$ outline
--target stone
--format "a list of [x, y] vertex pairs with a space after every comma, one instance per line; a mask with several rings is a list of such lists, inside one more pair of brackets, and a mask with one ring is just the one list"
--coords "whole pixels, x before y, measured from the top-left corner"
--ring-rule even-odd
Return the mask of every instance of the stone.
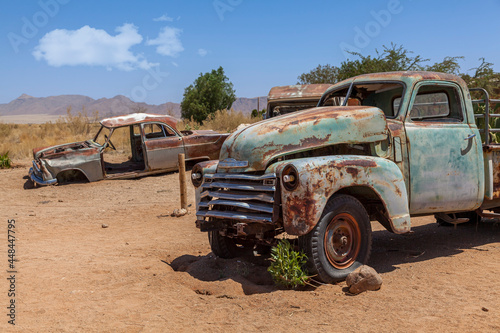
[[373, 291], [380, 289], [382, 282], [382, 278], [371, 266], [363, 265], [352, 272], [347, 276], [346, 281], [350, 293], [354, 294], [358, 294], [368, 290]]
[[178, 217], [179, 217], [183, 216], [187, 214], [187, 210], [183, 208], [179, 209], [174, 209], [173, 214], [172, 212], [171, 216]]

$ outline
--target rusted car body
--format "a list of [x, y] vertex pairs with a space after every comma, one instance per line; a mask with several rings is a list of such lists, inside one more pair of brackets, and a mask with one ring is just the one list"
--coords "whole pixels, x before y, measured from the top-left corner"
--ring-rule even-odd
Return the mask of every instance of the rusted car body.
[[223, 257], [235, 256], [241, 248], [274, 243], [277, 235], [283, 232], [299, 237], [299, 244], [307, 254], [310, 273], [327, 282], [342, 280], [352, 271], [367, 261], [371, 250], [371, 221], [377, 220], [389, 231], [400, 234], [410, 232], [412, 216], [433, 214], [449, 223], [459, 223], [484, 214], [483, 209], [497, 209], [500, 205], [500, 145], [487, 143], [483, 146], [473, 110], [471, 97], [465, 82], [457, 76], [431, 72], [392, 72], [362, 75], [337, 83], [326, 90], [316, 107], [267, 119], [233, 133], [222, 146], [219, 161], [198, 164], [193, 168], [192, 176], [197, 198], [197, 227], [208, 232], [213, 253]]
[[[72, 178], [77, 175], [85, 177], [89, 181], [117, 178], [131, 178], [178, 170], [178, 153], [184, 153], [187, 161], [201, 161], [213, 159], [217, 159], [222, 144], [229, 134], [222, 134], [212, 131], [203, 130], [197, 131], [179, 131], [176, 127], [176, 119], [166, 115], [158, 115], [142, 113], [138, 113], [104, 119], [100, 122], [101, 127], [93, 139], [80, 142], [66, 144], [49, 147], [37, 148], [33, 150], [33, 166], [29, 172], [31, 179], [38, 185], [51, 185], [59, 182], [66, 178]], [[121, 139], [130, 154], [125, 161], [106, 161], [106, 157], [112, 157], [111, 150], [116, 150], [113, 140], [113, 135], [118, 129], [126, 137]]]
[[267, 103], [266, 119], [288, 113], [309, 108], [316, 106], [323, 93], [332, 85], [329, 84], [311, 84], [307, 85], [291, 85], [274, 87], [270, 90], [267, 98], [268, 104]]

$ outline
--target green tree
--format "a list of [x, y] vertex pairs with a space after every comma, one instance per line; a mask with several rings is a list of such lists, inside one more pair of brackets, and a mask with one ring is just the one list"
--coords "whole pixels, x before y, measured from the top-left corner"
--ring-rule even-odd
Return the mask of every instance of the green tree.
[[195, 80], [193, 84], [185, 88], [184, 96], [181, 105], [181, 116], [185, 119], [191, 119], [201, 124], [210, 114], [214, 114], [217, 110], [230, 109], [233, 103], [236, 99], [235, 92], [233, 85], [225, 75], [222, 67], [205, 74], [200, 73], [199, 77]]
[[[500, 96], [500, 73], [494, 71], [493, 64], [486, 61], [485, 58], [480, 58], [481, 64], [476, 68], [471, 69], [475, 71], [473, 76], [466, 74], [460, 74], [469, 87], [480, 87], [486, 89], [490, 94], [492, 98], [496, 98]], [[479, 94], [478, 97], [482, 98]]]
[[413, 56], [412, 52], [392, 42], [390, 47], [384, 45], [382, 51], [375, 50], [376, 56], [365, 56], [357, 52], [348, 52], [358, 59], [353, 60], [349, 59], [341, 63], [339, 67], [328, 65], [322, 66], [320, 65], [308, 73], [301, 74], [298, 78], [298, 84], [323, 83], [334, 83], [358, 75], [369, 73], [396, 71], [423, 70], [435, 71], [458, 74], [460, 67], [457, 61], [464, 57], [447, 57], [441, 62], [436, 63], [432, 65], [425, 65], [424, 63], [430, 60], [419, 55]]
[[338, 78], [339, 67], [328, 65], [319, 65], [308, 73], [301, 74], [298, 78], [298, 84], [307, 84], [328, 83], [335, 83], [339, 81]]
[[266, 109], [262, 109], [261, 111], [256, 110], [258, 109], [253, 109], [251, 112], [251, 117], [253, 118], [262, 117], [262, 115], [266, 113], [267, 110]]

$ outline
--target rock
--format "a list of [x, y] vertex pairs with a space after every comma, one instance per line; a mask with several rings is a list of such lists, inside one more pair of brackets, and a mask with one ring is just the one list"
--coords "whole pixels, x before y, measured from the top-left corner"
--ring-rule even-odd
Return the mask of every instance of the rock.
[[382, 278], [371, 266], [363, 265], [352, 272], [347, 276], [346, 281], [350, 293], [354, 294], [358, 294], [365, 291], [370, 290], [372, 291], [380, 289], [382, 282]]
[[102, 228], [108, 228], [108, 225], [106, 224], [102, 224]]
[[187, 214], [187, 210], [183, 208], [179, 209], [174, 209], [173, 214], [172, 212], [171, 216], [178, 217], [179, 217], [183, 216]]

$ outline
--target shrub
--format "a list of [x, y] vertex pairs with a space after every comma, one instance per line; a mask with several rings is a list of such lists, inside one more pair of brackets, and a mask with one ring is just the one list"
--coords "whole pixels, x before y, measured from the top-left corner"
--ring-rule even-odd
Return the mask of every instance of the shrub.
[[303, 252], [295, 251], [289, 241], [285, 239], [286, 240], [280, 240], [278, 244], [271, 249], [271, 260], [272, 262], [268, 270], [276, 284], [277, 283], [284, 286], [293, 288], [304, 285], [308, 282], [309, 278], [307, 271], [304, 267], [307, 261], [307, 257]]
[[11, 160], [8, 155], [10, 155], [9, 154], [8, 150], [5, 154], [1, 155], [0, 156], [0, 168], [4, 169], [5, 168], [11, 168]]

